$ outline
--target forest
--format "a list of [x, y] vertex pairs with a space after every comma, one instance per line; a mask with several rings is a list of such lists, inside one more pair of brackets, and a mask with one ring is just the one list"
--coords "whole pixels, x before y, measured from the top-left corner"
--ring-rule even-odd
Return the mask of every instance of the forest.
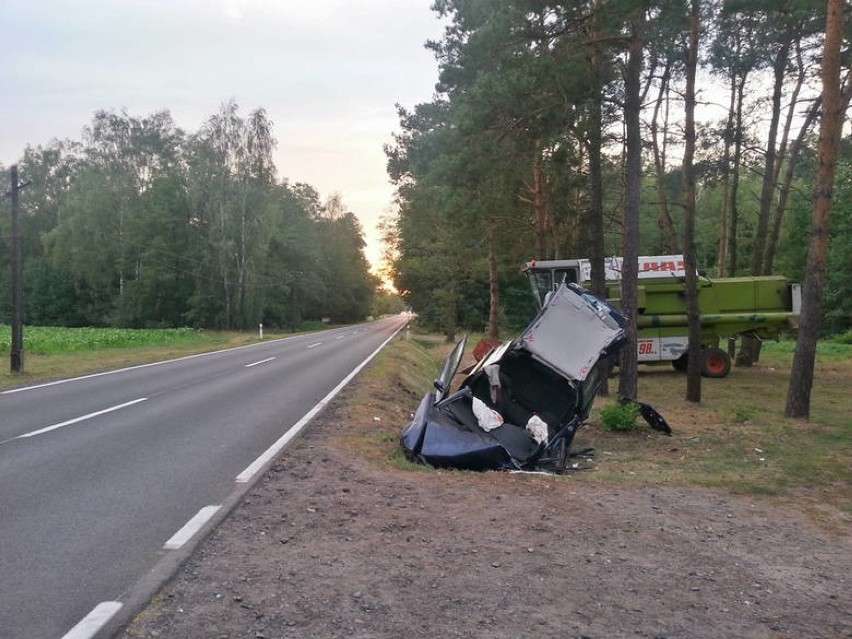
[[[522, 327], [533, 312], [519, 266], [528, 259], [591, 258], [626, 254], [627, 237], [638, 239], [633, 255], [674, 254], [693, 248], [696, 267], [711, 277], [780, 274], [804, 283], [816, 184], [822, 99], [821, 65], [826, 37], [826, 3], [813, 0], [741, 0], [661, 1], [436, 0], [432, 7], [446, 25], [442, 39], [428, 43], [440, 66], [440, 79], [432, 100], [409, 108], [398, 106], [399, 128], [386, 150], [388, 171], [396, 188], [397, 216], [383, 221], [392, 281], [423, 322], [450, 335], [460, 328], [497, 331]], [[852, 241], [852, 142], [849, 136], [850, 4], [845, 9], [840, 71], [843, 132], [837, 157], [823, 295], [822, 335], [840, 334], [852, 329]], [[687, 236], [685, 226], [690, 205], [694, 216]]]
[[[21, 178], [19, 228], [24, 258], [23, 319], [30, 326], [78, 326], [140, 328], [200, 327], [221, 329], [296, 328], [306, 321], [327, 318], [340, 323], [363, 320], [371, 311], [378, 279], [369, 272], [360, 222], [336, 194], [323, 200], [311, 185], [279, 179], [272, 157], [276, 144], [272, 124], [262, 107], [244, 116], [232, 99], [192, 134], [178, 128], [167, 110], [140, 117], [121, 111], [98, 111], [83, 131], [82, 140], [54, 140], [43, 146], [27, 146], [17, 166]], [[0, 323], [10, 323], [10, 268], [0, 268]], [[8, 200], [0, 220], [0, 236], [11, 236]], [[0, 264], [10, 264], [10, 242], [0, 242]], [[9, 185], [9, 168], [0, 167], [0, 180]]]

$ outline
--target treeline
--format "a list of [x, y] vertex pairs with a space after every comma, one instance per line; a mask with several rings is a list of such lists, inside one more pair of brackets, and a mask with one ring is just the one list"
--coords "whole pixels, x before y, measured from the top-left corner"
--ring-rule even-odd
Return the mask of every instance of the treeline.
[[[400, 129], [387, 149], [389, 173], [397, 188], [398, 216], [386, 222], [395, 285], [423, 320], [452, 334], [459, 327], [517, 327], [529, 318], [528, 292], [519, 274], [519, 264], [530, 259], [585, 257], [602, 266], [605, 255], [625, 254], [626, 226], [638, 211], [638, 254], [664, 254], [684, 252], [684, 214], [688, 194], [684, 191], [685, 105], [690, 16], [699, 23], [695, 153], [695, 251], [698, 267], [712, 276], [783, 274], [798, 282], [804, 280], [817, 159], [817, 132], [821, 114], [820, 64], [825, 38], [825, 3], [814, 0], [577, 1], [508, 0], [503, 2], [437, 0], [432, 7], [447, 23], [443, 39], [429, 43], [440, 65], [440, 80], [433, 101], [399, 109]], [[836, 333], [852, 329], [852, 241], [852, 145], [846, 129], [837, 166], [824, 297], [823, 332]], [[841, 72], [845, 110], [849, 101], [850, 33], [846, 28]]]
[[[79, 141], [53, 141], [46, 146], [28, 147], [19, 162], [19, 174], [30, 183], [20, 193], [20, 228], [25, 258], [24, 291], [24, 322], [31, 325], [146, 327], [189, 326], [228, 329], [299, 326], [303, 321], [328, 317], [337, 322], [358, 321], [369, 314], [378, 281], [368, 271], [361, 224], [336, 195], [323, 201], [311, 185], [278, 180], [272, 156], [276, 144], [272, 124], [262, 108], [243, 117], [234, 101], [225, 104], [193, 134], [177, 128], [168, 110], [140, 118], [123, 112], [98, 111]], [[0, 268], [0, 323], [10, 321], [10, 268]], [[0, 217], [0, 235], [10, 236], [8, 212]], [[0, 243], [0, 264], [9, 264], [8, 241]], [[3, 172], [3, 183], [9, 185], [8, 171]]]

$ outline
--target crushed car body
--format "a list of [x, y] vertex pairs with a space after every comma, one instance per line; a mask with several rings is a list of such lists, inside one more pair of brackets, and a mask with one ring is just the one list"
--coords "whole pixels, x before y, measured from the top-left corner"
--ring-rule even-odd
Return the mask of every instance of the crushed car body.
[[[502, 470], [511, 469], [565, 471], [574, 434], [589, 414], [597, 391], [625, 342], [624, 330], [625, 318], [616, 310], [577, 285], [568, 283], [561, 286], [551, 294], [540, 312], [521, 335], [494, 348], [475, 364], [456, 391], [449, 390], [465, 351], [466, 337], [458, 343], [445, 364], [432, 392], [423, 397], [411, 423], [402, 431], [401, 446], [410, 459], [433, 466], [472, 470]], [[670, 432], [665, 421], [650, 406], [642, 405], [642, 415], [655, 427]]]

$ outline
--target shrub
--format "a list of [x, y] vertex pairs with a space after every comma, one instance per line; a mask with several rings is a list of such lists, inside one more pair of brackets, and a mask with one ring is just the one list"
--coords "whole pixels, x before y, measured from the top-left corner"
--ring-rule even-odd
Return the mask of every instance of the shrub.
[[621, 432], [640, 430], [644, 427], [644, 423], [637, 422], [640, 412], [639, 405], [633, 402], [609, 404], [600, 410], [600, 419], [603, 425], [607, 430]]
[[836, 342], [840, 344], [852, 344], [852, 329], [842, 334], [832, 337], [830, 341]]

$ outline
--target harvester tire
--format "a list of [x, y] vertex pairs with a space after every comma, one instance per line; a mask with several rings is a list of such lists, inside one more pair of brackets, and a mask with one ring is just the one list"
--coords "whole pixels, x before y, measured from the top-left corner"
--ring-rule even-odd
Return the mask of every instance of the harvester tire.
[[731, 369], [731, 359], [727, 352], [718, 348], [712, 347], [702, 350], [702, 359], [701, 372], [702, 376], [710, 378], [722, 378], [727, 376]]

